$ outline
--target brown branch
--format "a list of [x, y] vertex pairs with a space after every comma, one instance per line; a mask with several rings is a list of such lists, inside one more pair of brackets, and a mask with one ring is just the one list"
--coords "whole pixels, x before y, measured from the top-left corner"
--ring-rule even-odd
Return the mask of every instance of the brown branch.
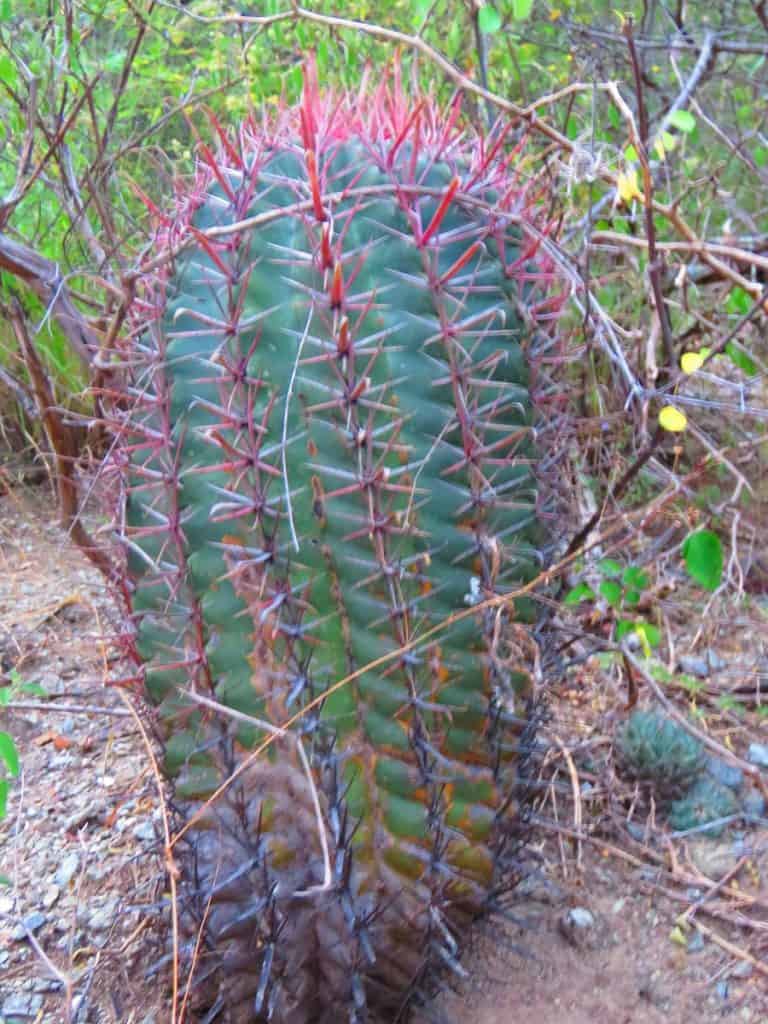
[[[663, 429], [658, 426], [653, 436], [641, 453], [628, 468], [616, 485], [610, 496], [615, 501], [619, 499], [633, 480], [655, 452], [664, 434]], [[572, 539], [566, 550], [566, 557], [579, 549], [592, 531], [599, 523], [603, 516], [608, 496], [606, 498], [589, 520]]]
[[[768, 271], [768, 257], [746, 249], [731, 245], [706, 241], [656, 242], [656, 250], [666, 252], [678, 252], [701, 256], [705, 250], [711, 254], [720, 255], [735, 262], [759, 268]], [[610, 231], [595, 231], [591, 237], [591, 243], [610, 243], [641, 248], [648, 248], [648, 239], [636, 236], [632, 236]]]
[[91, 539], [80, 518], [80, 500], [75, 468], [77, 456], [77, 446], [72, 432], [66, 427], [56, 407], [51, 385], [28, 331], [23, 310], [18, 300], [14, 299], [5, 313], [10, 321], [29, 375], [38, 411], [55, 458], [56, 476], [61, 525], [90, 560], [108, 579], [115, 580], [117, 576], [116, 569], [106, 552]]
[[58, 265], [44, 257], [31, 248], [0, 232], [0, 270], [6, 270], [25, 283], [42, 302], [56, 321], [85, 368], [89, 370], [93, 355], [98, 350], [99, 341], [82, 314], [72, 303]]

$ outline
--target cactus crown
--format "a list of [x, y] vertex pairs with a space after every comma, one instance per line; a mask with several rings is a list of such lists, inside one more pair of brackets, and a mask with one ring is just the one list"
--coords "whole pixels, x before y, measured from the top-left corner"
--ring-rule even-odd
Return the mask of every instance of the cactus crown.
[[668, 716], [656, 711], [636, 710], [617, 734], [617, 748], [622, 769], [633, 778], [650, 784], [662, 799], [681, 794], [703, 770], [705, 758], [702, 744]]
[[[260, 126], [250, 120], [232, 137], [218, 127], [219, 152], [202, 145], [195, 183], [172, 216], [158, 214], [158, 246], [167, 254], [136, 305], [143, 319], [116, 408], [123, 499], [121, 526], [132, 605], [132, 650], [157, 717], [180, 816], [195, 823], [187, 832], [185, 925], [191, 937], [202, 924], [204, 954], [197, 977], [201, 1002], [226, 1007], [231, 1021], [362, 1021], [371, 1007], [393, 1020], [431, 957], [455, 965], [457, 931], [484, 907], [512, 866], [523, 817], [525, 762], [533, 728], [532, 639], [518, 623], [535, 617], [530, 599], [487, 603], [535, 578], [542, 560], [529, 363], [533, 324], [557, 313], [529, 194], [518, 176], [507, 124], [485, 137], [461, 124], [458, 103], [442, 113], [428, 99], [407, 97], [398, 73], [354, 97], [321, 98], [310, 64], [302, 105]], [[248, 754], [298, 712], [296, 726], [257, 760]], [[235, 779], [209, 805], [203, 802], [235, 772]]]

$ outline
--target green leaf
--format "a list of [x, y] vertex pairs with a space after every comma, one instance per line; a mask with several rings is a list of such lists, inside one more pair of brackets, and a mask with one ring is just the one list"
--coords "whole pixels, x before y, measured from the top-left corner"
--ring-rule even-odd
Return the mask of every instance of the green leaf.
[[599, 590], [600, 594], [604, 597], [609, 604], [614, 607], [618, 607], [621, 601], [622, 589], [619, 583], [609, 580], [604, 580], [600, 583]]
[[635, 607], [639, 604], [641, 597], [640, 591], [630, 588], [624, 592], [624, 604], [628, 607]]
[[46, 698], [48, 697], [46, 690], [39, 683], [25, 683], [20, 687], [25, 694]]
[[619, 577], [622, 573], [622, 565], [613, 559], [606, 558], [599, 561], [597, 565], [597, 569], [603, 576], [610, 577]]
[[502, 28], [502, 16], [496, 8], [484, 3], [477, 13], [477, 23], [480, 28], [480, 32], [484, 32], [486, 36], [492, 36]]
[[3, 0], [0, 4], [0, 21], [10, 21], [13, 11], [12, 0]]
[[4, 707], [8, 705], [12, 695], [13, 688], [9, 686], [0, 687], [0, 707]]
[[651, 647], [657, 646], [661, 641], [661, 633], [657, 626], [647, 622], [641, 621], [636, 623], [635, 630], [647, 643]]
[[15, 85], [17, 76], [17, 70], [15, 65], [11, 58], [5, 54], [0, 57], [0, 81], [12, 89]]
[[513, 0], [512, 7], [513, 17], [517, 20], [525, 20], [530, 16], [533, 6], [533, 0]]
[[492, 6], [486, 4], [478, 11], [478, 23], [480, 30], [486, 34], [493, 34], [497, 32], [501, 26], [502, 20], [498, 11]]
[[723, 568], [723, 554], [721, 542], [717, 534], [709, 530], [701, 530], [689, 535], [683, 543], [682, 552], [686, 567], [692, 578], [706, 589], [715, 590], [721, 582]]
[[726, 344], [725, 351], [728, 356], [735, 365], [750, 377], [756, 376], [758, 372], [758, 367], [746, 351], [739, 345], [732, 341]]
[[591, 588], [585, 583], [579, 583], [569, 591], [564, 600], [565, 604], [570, 606], [578, 604], [583, 600], [594, 600], [595, 595]]
[[627, 586], [635, 588], [641, 591], [645, 589], [648, 585], [649, 581], [648, 575], [642, 570], [635, 566], [629, 566], [624, 571], [622, 577], [622, 582]]
[[7, 811], [7, 799], [10, 787], [8, 781], [0, 778], [0, 821], [5, 818]]
[[0, 732], [0, 761], [4, 762], [11, 776], [16, 777], [19, 772], [19, 762], [18, 753], [14, 742], [12, 738], [8, 733]]
[[12, 884], [10, 879], [7, 876], [0, 874], [0, 885], [6, 886], [10, 886]]
[[696, 119], [688, 110], [677, 110], [671, 116], [668, 123], [684, 133], [689, 134], [694, 131], [696, 124]]
[[635, 624], [630, 620], [621, 620], [617, 623], [616, 630], [616, 640], [619, 641], [624, 637], [633, 632], [635, 628]]
[[747, 314], [753, 305], [753, 301], [748, 292], [739, 286], [735, 286], [731, 290], [726, 301], [725, 306], [726, 313], [742, 315]]

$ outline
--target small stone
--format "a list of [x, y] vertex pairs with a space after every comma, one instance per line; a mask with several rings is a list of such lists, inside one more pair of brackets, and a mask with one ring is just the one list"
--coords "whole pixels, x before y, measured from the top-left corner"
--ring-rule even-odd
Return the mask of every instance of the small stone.
[[68, 717], [63, 719], [59, 727], [59, 732], [63, 735], [70, 736], [74, 733], [76, 726], [75, 719]]
[[22, 941], [26, 939], [28, 932], [35, 933], [41, 929], [46, 922], [46, 915], [38, 911], [34, 911], [23, 918], [21, 923], [14, 928], [12, 932], [12, 937], [17, 941]]
[[151, 821], [147, 821], [145, 820], [136, 825], [132, 831], [133, 836], [140, 841], [153, 842], [156, 840], [156, 834]]
[[749, 762], [762, 768], [768, 768], [768, 745], [765, 744], [751, 743], [748, 750], [748, 758]]
[[634, 839], [639, 842], [644, 842], [646, 838], [646, 828], [631, 821], [626, 823], [627, 830]]
[[696, 929], [690, 938], [687, 944], [687, 950], [689, 954], [694, 954], [702, 951], [705, 947], [705, 942], [702, 933], [697, 930]]
[[710, 675], [710, 666], [707, 659], [699, 656], [691, 655], [684, 655], [679, 658], [678, 666], [686, 674], [704, 679]]
[[60, 890], [58, 886], [54, 885], [50, 885], [44, 890], [41, 901], [45, 909], [51, 909], [58, 899], [60, 894]]
[[79, 856], [75, 851], [66, 855], [61, 862], [55, 874], [55, 882], [62, 887], [66, 887], [78, 871], [79, 867]]
[[104, 931], [108, 929], [112, 926], [115, 916], [118, 900], [110, 900], [102, 907], [97, 908], [91, 912], [88, 918], [88, 924], [91, 929], [95, 931]]
[[2, 1015], [7, 1018], [36, 1018], [43, 1006], [43, 998], [40, 994], [14, 993], [4, 999], [2, 1005]]
[[514, 890], [514, 894], [522, 900], [526, 900], [552, 906], [560, 905], [566, 900], [566, 893], [561, 887], [540, 873], [533, 872], [521, 880]]
[[742, 799], [742, 806], [745, 814], [753, 818], [761, 818], [765, 816], [766, 812], [766, 801], [761, 792], [754, 787], [748, 787], [744, 793]]
[[733, 790], [738, 790], [743, 782], [743, 772], [738, 768], [715, 756], [710, 756], [707, 758], [706, 769], [708, 774], [721, 784]]
[[713, 648], [709, 647], [705, 653], [706, 659], [711, 672], [717, 672], [727, 668], [727, 661], [722, 658]]
[[45, 977], [43, 978], [37, 978], [33, 980], [32, 990], [36, 992], [43, 993], [59, 991], [63, 986], [61, 980], [54, 978]]
[[623, 909], [626, 903], [626, 897], [621, 897], [614, 902], [611, 909], [611, 913], [615, 915], [620, 913]]
[[8, 896], [2, 896], [0, 899], [0, 914], [9, 914], [13, 912], [15, 902], [13, 898]]
[[576, 907], [568, 910], [559, 920], [559, 929], [562, 935], [576, 948], [581, 948], [591, 945], [594, 940], [593, 931], [595, 924], [595, 918], [590, 911], [582, 907]]
[[738, 962], [729, 973], [732, 978], [744, 980], [750, 977], [753, 973], [753, 965], [748, 961], [743, 960]]
[[707, 877], [717, 882], [734, 868], [736, 864], [742, 856], [743, 848], [733, 842], [730, 837], [718, 842], [706, 839], [691, 839], [689, 846], [689, 851], [691, 859], [697, 868]]
[[727, 981], [723, 980], [716, 983], [715, 989], [716, 993], [723, 1001], [727, 1001], [729, 997], [729, 987]]

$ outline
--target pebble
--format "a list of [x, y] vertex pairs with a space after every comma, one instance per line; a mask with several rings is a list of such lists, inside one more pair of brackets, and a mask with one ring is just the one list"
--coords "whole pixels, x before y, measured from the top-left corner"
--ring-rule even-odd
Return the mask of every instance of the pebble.
[[706, 769], [709, 774], [721, 784], [733, 790], [738, 790], [742, 784], [744, 779], [743, 772], [738, 768], [715, 756], [710, 756], [707, 758]]
[[89, 927], [95, 931], [104, 931], [111, 927], [114, 921], [118, 900], [114, 898], [103, 905], [105, 906], [94, 909], [90, 914], [88, 919]]
[[13, 898], [8, 896], [0, 896], [0, 914], [9, 914], [13, 912], [15, 902]]
[[75, 851], [66, 855], [61, 862], [55, 874], [55, 881], [59, 886], [64, 887], [68, 885], [79, 869], [79, 856]]
[[38, 994], [12, 993], [3, 1000], [2, 1007], [2, 1013], [4, 1017], [9, 1018], [35, 1019], [41, 1010], [43, 1003], [43, 996]]
[[634, 839], [640, 842], [645, 842], [646, 838], [646, 828], [634, 822], [627, 822], [626, 825], [627, 830]]
[[727, 981], [722, 980], [716, 983], [715, 989], [717, 994], [722, 1000], [727, 1001], [729, 996], [729, 987]]
[[753, 973], [753, 965], [748, 961], [743, 960], [736, 964], [730, 972], [730, 977], [738, 979], [748, 979]]
[[731, 871], [743, 854], [743, 844], [735, 844], [731, 836], [719, 841], [704, 839], [691, 839], [689, 845], [689, 851], [691, 859], [697, 868], [707, 877], [717, 881]]
[[763, 768], [768, 768], [768, 745], [765, 744], [751, 743], [748, 750], [748, 758], [749, 762]]
[[156, 834], [151, 821], [145, 821], [140, 822], [133, 828], [132, 833], [135, 838], [141, 841], [150, 842], [154, 842], [156, 839]]
[[710, 665], [707, 659], [699, 656], [691, 655], [684, 655], [679, 658], [678, 664], [680, 669], [686, 674], [704, 679], [710, 675]]
[[55, 885], [50, 885], [44, 890], [41, 901], [43, 906], [48, 910], [55, 904], [59, 897], [60, 893], [59, 887]]
[[38, 911], [34, 911], [23, 918], [21, 923], [14, 928], [11, 934], [13, 939], [17, 941], [24, 941], [27, 937], [27, 931], [35, 933], [41, 929], [46, 922], [46, 915]]
[[723, 670], [727, 667], [727, 663], [714, 649], [710, 647], [705, 652], [707, 662], [711, 671], [716, 672]]
[[696, 930], [687, 943], [687, 949], [688, 953], [697, 953], [703, 950], [705, 946], [704, 938], [701, 932]]
[[533, 872], [522, 879], [514, 891], [516, 897], [551, 906], [561, 905], [566, 900], [566, 892], [554, 882], [537, 872]]
[[742, 799], [742, 806], [745, 813], [750, 816], [756, 818], [760, 818], [766, 816], [766, 801], [761, 792], [754, 787], [748, 787], [744, 793]]
[[63, 986], [62, 982], [55, 978], [46, 977], [34, 979], [32, 987], [33, 991], [43, 993], [59, 991]]
[[594, 916], [588, 909], [581, 907], [575, 907], [568, 910], [559, 920], [559, 929], [562, 935], [576, 948], [581, 948], [592, 945], [594, 939], [593, 931], [595, 924]]

